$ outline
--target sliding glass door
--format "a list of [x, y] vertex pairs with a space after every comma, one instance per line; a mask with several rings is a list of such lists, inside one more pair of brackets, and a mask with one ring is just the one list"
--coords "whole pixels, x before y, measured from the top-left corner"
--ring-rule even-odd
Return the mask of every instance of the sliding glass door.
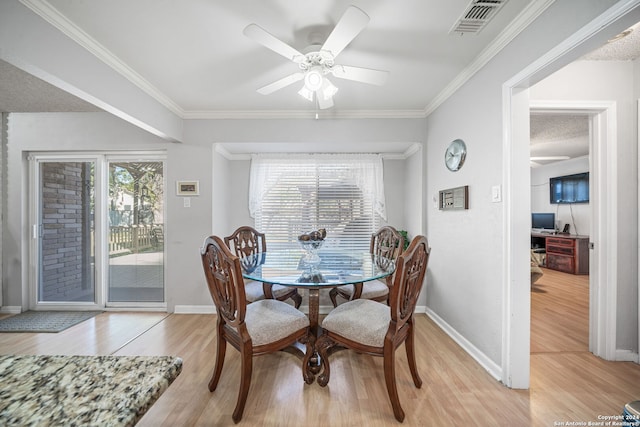
[[53, 153], [39, 153], [30, 156], [32, 187], [30, 201], [32, 245], [31, 281], [33, 285], [31, 305], [38, 309], [57, 307], [71, 308], [132, 307], [165, 307], [164, 263], [164, 157], [158, 154], [142, 153], [122, 155], [111, 154], [95, 155], [57, 155]]
[[163, 163], [159, 161], [140, 161], [114, 160], [109, 163], [109, 193], [108, 200], [109, 212], [108, 303], [136, 302], [164, 302], [164, 178]]

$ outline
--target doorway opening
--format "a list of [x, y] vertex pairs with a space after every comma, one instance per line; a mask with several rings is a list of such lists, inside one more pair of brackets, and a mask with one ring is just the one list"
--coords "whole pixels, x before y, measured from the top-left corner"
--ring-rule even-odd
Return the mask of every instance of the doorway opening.
[[[579, 110], [571, 102], [572, 108], [560, 108], [556, 105], [545, 107], [539, 102], [530, 111], [530, 124], [531, 206], [532, 218], [552, 218], [552, 224], [538, 224], [532, 220], [531, 255], [531, 342], [530, 353], [589, 352], [589, 318], [590, 294], [589, 237], [591, 233], [591, 218], [598, 207], [589, 202], [590, 147], [593, 143], [590, 132], [592, 111]], [[564, 182], [562, 197], [557, 197], [558, 187], [554, 182]], [[544, 225], [544, 229], [535, 228]]]

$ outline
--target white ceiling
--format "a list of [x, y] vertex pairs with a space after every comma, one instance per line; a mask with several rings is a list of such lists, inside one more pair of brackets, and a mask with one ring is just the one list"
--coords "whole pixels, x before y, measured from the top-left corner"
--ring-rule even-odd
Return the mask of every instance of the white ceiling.
[[461, 35], [449, 32], [472, 0], [401, 0], [392, 2], [383, 0], [323, 0], [305, 1], [283, 0], [193, 0], [189, 1], [147, 0], [112, 0], [101, 2], [70, 0], [21, 0], [28, 6], [132, 80], [144, 84], [145, 89], [182, 118], [215, 118], [240, 113], [246, 118], [248, 112], [315, 110], [315, 105], [297, 94], [299, 87], [292, 85], [270, 95], [260, 95], [255, 90], [298, 70], [295, 64], [243, 35], [242, 31], [248, 24], [256, 23], [283, 41], [299, 50], [305, 49], [311, 31], [327, 35], [349, 5], [356, 5], [371, 17], [367, 27], [338, 55], [337, 63], [389, 71], [389, 77], [382, 87], [344, 80], [334, 81], [339, 90], [329, 115], [349, 112], [376, 117], [385, 116], [424, 116], [426, 111], [449, 87], [458, 85], [520, 31], [527, 21], [518, 20], [518, 26], [510, 25], [520, 13], [539, 14], [530, 0], [508, 0], [495, 16], [480, 32]]
[[530, 157], [550, 157], [548, 160], [538, 159], [532, 160], [532, 166], [545, 165], [560, 161], [561, 159], [554, 160], [550, 158], [565, 156], [572, 159], [589, 155], [589, 119], [588, 115], [567, 114], [531, 113], [530, 118]]
[[[339, 88], [334, 108], [320, 112], [327, 117], [351, 116], [362, 117], [424, 117], [516, 35], [527, 21], [541, 11], [533, 0], [509, 0], [479, 33], [460, 34], [450, 31], [472, 0], [366, 0], [315, 0], [311, 2], [288, 0], [192, 0], [188, 1], [150, 0], [113, 0], [102, 2], [70, 0], [20, 0], [153, 96], [179, 116], [185, 118], [249, 117], [269, 112], [316, 111], [315, 105], [298, 96], [296, 84], [269, 95], [257, 94], [256, 89], [296, 71], [297, 65], [244, 36], [241, 31], [249, 24], [256, 23], [299, 51], [305, 49], [311, 32], [329, 33], [347, 7], [352, 4], [364, 10], [370, 17], [369, 25], [339, 54], [337, 63], [389, 71], [387, 82], [381, 87], [344, 80], [333, 81]], [[67, 111], [96, 111], [95, 107], [0, 60], [0, 111], [18, 112]], [[584, 117], [555, 117], [540, 115], [531, 120], [532, 155], [554, 155], [560, 145], [571, 151], [571, 156], [578, 156], [581, 136], [566, 134], [585, 131]], [[637, 57], [639, 30], [628, 37], [584, 58], [593, 60], [632, 59]], [[240, 151], [253, 149], [236, 147]]]

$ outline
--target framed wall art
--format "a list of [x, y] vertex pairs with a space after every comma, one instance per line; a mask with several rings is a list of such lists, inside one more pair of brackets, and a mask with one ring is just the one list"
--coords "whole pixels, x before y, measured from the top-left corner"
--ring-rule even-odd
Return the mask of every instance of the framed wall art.
[[176, 194], [179, 196], [195, 196], [199, 195], [199, 181], [176, 181]]

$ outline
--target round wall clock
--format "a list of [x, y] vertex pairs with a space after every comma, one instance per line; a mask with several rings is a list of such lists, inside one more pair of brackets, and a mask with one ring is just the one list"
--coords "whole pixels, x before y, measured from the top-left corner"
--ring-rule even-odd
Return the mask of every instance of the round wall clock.
[[451, 171], [458, 171], [463, 165], [465, 160], [466, 154], [466, 146], [463, 140], [457, 139], [450, 143], [445, 153], [445, 164], [447, 168]]

